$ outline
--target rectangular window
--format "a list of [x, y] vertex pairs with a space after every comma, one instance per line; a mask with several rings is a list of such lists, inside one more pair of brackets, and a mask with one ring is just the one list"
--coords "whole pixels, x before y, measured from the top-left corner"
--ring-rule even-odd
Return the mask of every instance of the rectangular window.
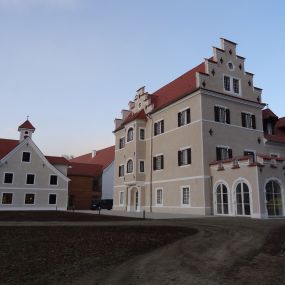
[[231, 149], [227, 147], [216, 147], [216, 155], [217, 161], [231, 159], [232, 157], [232, 149]]
[[22, 157], [22, 162], [30, 162], [31, 154], [30, 152], [23, 152]]
[[58, 176], [56, 175], [51, 175], [50, 178], [50, 185], [57, 185], [58, 183]]
[[125, 137], [121, 138], [120, 137], [119, 144], [119, 149], [121, 149], [125, 147]]
[[163, 196], [162, 189], [157, 189], [156, 192], [156, 205], [162, 205], [163, 203], [163, 198], [162, 194]]
[[190, 123], [191, 120], [190, 115], [190, 108], [187, 109], [182, 111], [178, 113], [178, 127], [185, 125]]
[[239, 79], [237, 79], [233, 78], [233, 89], [234, 93], [239, 94]]
[[26, 194], [25, 197], [25, 204], [34, 204], [35, 194]]
[[248, 113], [243, 112], [241, 113], [242, 127], [250, 128], [255, 129], [256, 129], [256, 122], [255, 115]]
[[215, 121], [218, 122], [230, 124], [230, 110], [227, 108], [218, 106], [214, 106], [214, 109]]
[[250, 156], [250, 158], [251, 162], [255, 162], [255, 152], [251, 151], [244, 151], [244, 156]]
[[124, 165], [120, 165], [119, 168], [119, 177], [125, 176], [124, 175]]
[[35, 179], [35, 175], [33, 174], [27, 174], [26, 180], [26, 184], [30, 184], [28, 185], [34, 184]]
[[119, 193], [119, 205], [124, 205], [124, 193], [125, 192], [121, 191]]
[[139, 168], [141, 173], [144, 173], [144, 161], [140, 161], [139, 164]]
[[158, 135], [162, 133], [164, 133], [164, 120], [161, 120], [161, 121], [154, 123], [154, 136]]
[[56, 203], [57, 198], [56, 194], [50, 194], [49, 197], [49, 205], [55, 205]]
[[191, 148], [189, 148], [182, 150], [178, 151], [178, 166], [188, 165], [191, 164]]
[[13, 182], [13, 173], [5, 173], [4, 180], [4, 184], [12, 184]]
[[140, 140], [144, 140], [145, 138], [145, 129], [140, 128], [139, 132]]
[[134, 136], [134, 130], [132, 127], [128, 129], [127, 134], [127, 142], [129, 142], [133, 140]]
[[159, 170], [164, 169], [164, 156], [162, 155], [158, 155], [160, 156], [153, 157], [153, 170]]
[[230, 77], [228, 76], [224, 76], [224, 89], [227, 91], [231, 91], [230, 84]]
[[2, 204], [12, 204], [13, 194], [14, 193], [3, 193], [2, 200]]
[[190, 203], [190, 192], [189, 187], [182, 187], [182, 205], [189, 205]]

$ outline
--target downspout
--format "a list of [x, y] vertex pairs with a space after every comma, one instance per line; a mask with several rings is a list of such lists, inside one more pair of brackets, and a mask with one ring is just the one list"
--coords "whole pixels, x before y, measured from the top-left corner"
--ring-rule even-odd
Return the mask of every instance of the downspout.
[[151, 123], [150, 140], [150, 212], [152, 212], [152, 192], [153, 188], [152, 183], [152, 176], [153, 162], [152, 158], [153, 148], [153, 121], [149, 113], [147, 116], [150, 119]]

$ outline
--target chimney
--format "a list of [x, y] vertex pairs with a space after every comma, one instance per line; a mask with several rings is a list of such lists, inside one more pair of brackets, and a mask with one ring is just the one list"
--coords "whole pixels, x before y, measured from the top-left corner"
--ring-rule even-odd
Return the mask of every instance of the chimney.
[[92, 157], [93, 159], [96, 155], [96, 150], [92, 150]]

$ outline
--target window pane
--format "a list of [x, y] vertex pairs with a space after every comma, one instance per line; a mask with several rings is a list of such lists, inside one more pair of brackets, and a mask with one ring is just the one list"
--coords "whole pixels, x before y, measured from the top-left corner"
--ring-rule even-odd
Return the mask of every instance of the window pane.
[[30, 162], [30, 152], [23, 152], [22, 159], [23, 162]]
[[224, 88], [226, 91], [230, 91], [230, 77], [226, 76], [224, 76]]
[[3, 193], [2, 200], [2, 204], [12, 204], [12, 200], [13, 194], [11, 193]]
[[50, 194], [49, 197], [49, 204], [56, 204], [56, 197], [57, 199], [56, 194]]
[[57, 185], [58, 177], [55, 175], [51, 175], [50, 178], [50, 185]]
[[6, 173], [5, 172], [4, 183], [9, 184], [11, 184], [13, 181], [13, 173]]
[[25, 204], [34, 204], [34, 196], [36, 195], [32, 194], [26, 194], [25, 199]]
[[35, 178], [34, 174], [27, 174], [26, 183], [27, 184], [34, 184], [34, 178]]
[[234, 78], [233, 81], [233, 85], [234, 93], [235, 93], [239, 94], [239, 80]]

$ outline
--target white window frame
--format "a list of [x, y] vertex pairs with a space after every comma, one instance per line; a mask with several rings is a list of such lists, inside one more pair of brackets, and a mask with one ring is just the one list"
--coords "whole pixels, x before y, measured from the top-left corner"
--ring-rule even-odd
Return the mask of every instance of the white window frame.
[[[135, 139], [135, 127], [134, 126], [130, 126], [130, 128], [129, 126], [126, 132], [126, 136], [125, 145], [128, 143], [130, 143], [134, 141]], [[133, 133], [132, 136], [132, 140], [128, 140], [128, 134], [130, 129], [132, 129]]]
[[[140, 160], [142, 159], [138, 160], [139, 164], [138, 163], [139, 169], [139, 173], [145, 173], [145, 160]], [[144, 171], [142, 172], [140, 167], [140, 163], [143, 162], [144, 164]]]
[[[165, 129], [163, 133], [161, 131], [161, 122], [166, 120], [163, 119], [165, 118], [162, 118], [153, 122], [153, 136], [157, 137], [156, 136], [162, 135], [161, 134], [165, 133]], [[159, 122], [159, 132], [155, 135], [154, 132], [155, 134], [155, 130], [154, 127], [155, 129], [155, 124], [158, 124]], [[164, 125], [165, 127], [165, 124]]]
[[[25, 185], [35, 185], [36, 183], [36, 174], [32, 173], [26, 173]], [[34, 175], [34, 183], [32, 184], [27, 184], [27, 179], [28, 175]], [[32, 194], [31, 192], [30, 194]]]
[[257, 158], [256, 155], [256, 150], [246, 149], [244, 149], [244, 152], [250, 152], [254, 153], [254, 160], [255, 162]]
[[[2, 192], [1, 197], [1, 205], [4, 205], [4, 207], [7, 205], [11, 205], [9, 206], [13, 205], [13, 200], [14, 202], [13, 195], [14, 197], [14, 192], [4, 191], [6, 192]], [[3, 204], [3, 198], [4, 194], [12, 194], [12, 203], [10, 204]]]
[[225, 110], [229, 110], [230, 112], [230, 108], [226, 106], [223, 106], [215, 104], [214, 106], [218, 108], [220, 109], [218, 110], [223, 110], [224, 114], [224, 117], [220, 116], [220, 111], [219, 114], [219, 118], [218, 118], [219, 120], [214, 122], [218, 123], [227, 124], [227, 111]]
[[[49, 178], [49, 186], [55, 187], [59, 185], [58, 182], [58, 177], [59, 179], [58, 175], [52, 174], [50, 174]], [[51, 176], [56, 176], [57, 178], [57, 184], [52, 184], [50, 183], [51, 181]]]
[[[232, 148], [229, 146], [222, 145], [218, 145], [215, 147], [220, 148], [226, 149], [227, 153], [228, 152], [230, 151], [228, 150]], [[220, 159], [222, 160], [224, 160], [231, 159], [229, 157], [227, 158], [222, 159], [224, 158]]]
[[[155, 205], [158, 207], [162, 207], [163, 205], [163, 187], [158, 187], [156, 188], [155, 189]], [[158, 192], [161, 191], [161, 195], [160, 200], [161, 200], [160, 202], [162, 203], [158, 203]]]
[[[241, 87], [241, 79], [237, 77], [226, 74], [223, 74], [223, 78], [222, 76], [223, 82], [223, 91], [229, 94], [231, 94], [237, 96], [242, 96]], [[230, 90], [226, 90], [225, 88], [224, 79], [225, 77], [229, 77], [230, 79]], [[239, 85], [238, 89], [239, 87], [239, 93], [234, 92], [234, 86], [233, 81], [235, 80], [233, 79], [238, 80]]]
[[[4, 172], [3, 175], [3, 184], [6, 185], [13, 185], [14, 183], [14, 172]], [[8, 174], [12, 174], [13, 175], [12, 182], [13, 183], [5, 183], [5, 175]]]
[[[191, 157], [192, 155], [192, 150], [191, 146], [185, 146], [187, 147], [183, 147], [178, 150], [181, 151], [186, 151], [186, 156], [187, 154], [187, 149], [190, 149]], [[180, 168], [189, 167], [190, 167], [191, 163], [187, 164], [183, 164], [179, 166]]]
[[[124, 164], [120, 164], [119, 166], [119, 170], [118, 177], [120, 178], [125, 176], [125, 165]], [[120, 167], [122, 167], [123, 165], [123, 175], [120, 176]]]
[[[227, 63], [227, 67], [230, 71], [234, 71], [235, 70], [235, 66], [232, 61], [228, 61]], [[229, 66], [229, 64], [232, 64], [233, 68], [231, 69]]]
[[[190, 106], [186, 106], [188, 107], [182, 109], [177, 112], [180, 113], [181, 113], [181, 117], [182, 119], [182, 115], [185, 114], [184, 119], [184, 123], [182, 123], [183, 120], [181, 119], [181, 125], [177, 128], [182, 127], [188, 125], [191, 123], [191, 110]], [[188, 124], [187, 122], [187, 112], [188, 108], [190, 111], [190, 120]]]
[[[151, 171], [159, 172], [164, 170], [164, 166], [162, 169], [161, 166], [161, 161], [160, 163], [160, 169], [155, 169], [154, 171], [154, 169]], [[157, 154], [152, 157], [156, 157], [156, 158], [160, 156], [163, 156], [163, 161], [164, 159], [164, 154], [163, 153]]]
[[[48, 205], [53, 205], [57, 206], [58, 199], [58, 195], [55, 193], [48, 193]], [[56, 203], [54, 204], [50, 204], [50, 200], [49, 202], [50, 199], [50, 195], [55, 195], [56, 197]]]
[[[246, 116], [245, 120], [246, 126], [242, 127], [244, 128], [253, 129], [252, 122], [252, 117], [254, 114], [247, 111], [242, 111], [241, 114], [244, 113]], [[248, 124], [248, 116], [250, 119], [249, 126]]]
[[[146, 129], [142, 127], [140, 127], [139, 130], [139, 140], [141, 141], [145, 141], [146, 137]], [[141, 130], [145, 131], [144, 132], [144, 139], [141, 139], [141, 132], [140, 134]]]
[[[125, 204], [125, 191], [119, 191], [119, 206], [124, 206]], [[121, 197], [122, 199], [122, 204], [121, 201]]]
[[[126, 142], [126, 136], [123, 136], [119, 138], [119, 149], [121, 149], [125, 148]], [[120, 143], [121, 139], [124, 139], [124, 143], [123, 147], [120, 147]]]
[[[182, 185], [184, 186], [180, 186], [181, 196], [181, 207], [187, 207], [185, 208], [190, 207], [191, 207], [190, 191], [190, 185]], [[189, 193], [188, 198], [188, 204], [184, 204], [183, 197], [184, 192], [182, 191], [186, 188], [188, 188]]]
[[[29, 205], [27, 206], [31, 205], [35, 205], [36, 203], [36, 193], [26, 192], [24, 196], [24, 201], [24, 205]], [[32, 204], [27, 204], [25, 203], [26, 201], [26, 195], [29, 194], [34, 195], [34, 203]]]
[[[21, 162], [22, 163], [31, 163], [32, 157], [32, 153], [29, 151], [22, 151]], [[23, 153], [30, 153], [30, 160], [28, 161], [23, 161]]]
[[[125, 175], [134, 173], [134, 162], [133, 158], [128, 158], [126, 162], [126, 171], [124, 171], [124, 173]], [[128, 172], [128, 163], [131, 159], [133, 165], [132, 166], [132, 172]]]

